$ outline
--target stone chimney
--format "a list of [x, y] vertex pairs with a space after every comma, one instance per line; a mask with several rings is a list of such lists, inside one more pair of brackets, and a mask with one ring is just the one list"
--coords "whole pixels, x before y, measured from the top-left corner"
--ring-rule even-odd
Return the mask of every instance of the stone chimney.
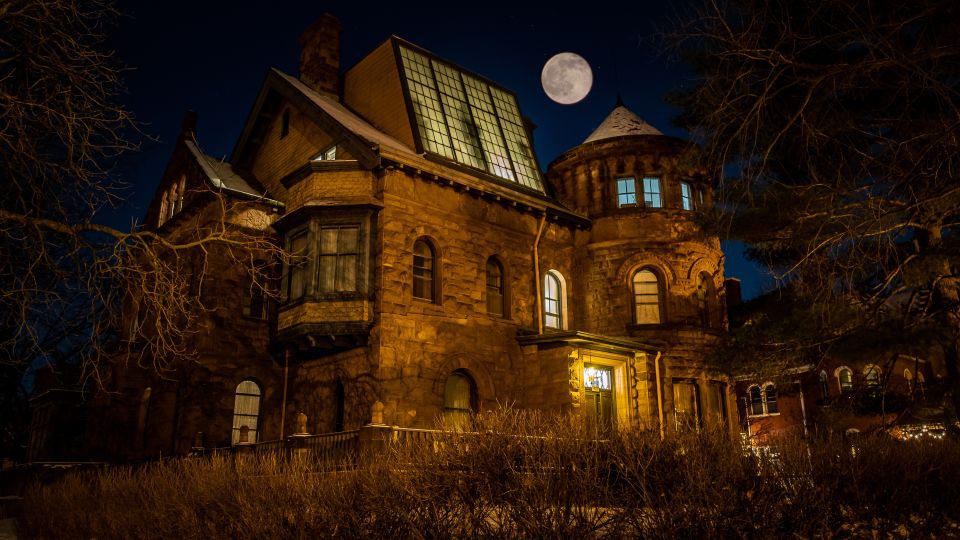
[[300, 70], [299, 79], [313, 89], [337, 99], [339, 95], [339, 40], [341, 25], [338, 19], [327, 13], [318, 18], [300, 37], [299, 42], [301, 47]]

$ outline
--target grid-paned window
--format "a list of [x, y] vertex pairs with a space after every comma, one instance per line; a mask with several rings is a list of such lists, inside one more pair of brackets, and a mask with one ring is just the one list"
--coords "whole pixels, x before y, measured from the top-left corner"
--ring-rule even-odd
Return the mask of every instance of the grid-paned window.
[[630, 177], [631, 178], [619, 178], [617, 181], [617, 201], [618, 207], [631, 206], [636, 205], [637, 203], [636, 183], [634, 178]]
[[544, 277], [544, 289], [543, 293], [544, 315], [544, 325], [549, 328], [562, 329], [562, 287], [559, 278], [553, 272], [548, 272]]
[[693, 195], [692, 188], [690, 184], [686, 182], [680, 182], [681, 192], [681, 198], [682, 208], [685, 210], [693, 210]]
[[751, 415], [764, 415], [764, 402], [762, 392], [759, 386], [754, 386], [750, 388], [749, 394], [751, 407]]
[[500, 264], [494, 259], [488, 259], [486, 266], [486, 300], [488, 313], [500, 316], [504, 316], [504, 291], [503, 270]]
[[414, 245], [413, 268], [413, 296], [421, 299], [428, 300], [432, 302], [435, 300], [435, 258], [433, 249], [426, 241], [421, 239], [416, 241]]
[[319, 232], [320, 236], [318, 262], [318, 292], [349, 292], [358, 290], [359, 238], [359, 225], [355, 224], [341, 225], [322, 226]]
[[648, 269], [644, 269], [635, 273], [632, 281], [633, 287], [635, 314], [635, 320], [636, 324], [659, 324], [661, 321], [659, 281], [655, 273]]
[[306, 283], [306, 272], [308, 260], [308, 232], [304, 230], [290, 237], [289, 244], [289, 250], [291, 253], [291, 259], [288, 272], [288, 299], [294, 299], [302, 297], [305, 293]]
[[762, 387], [758, 385], [754, 385], [749, 388], [748, 393], [750, 400], [750, 404], [749, 415], [755, 416], [779, 414], [777, 402], [777, 391], [774, 383], [765, 383]]
[[662, 208], [661, 191], [660, 178], [656, 177], [645, 177], [643, 180], [643, 186], [644, 206], [651, 208]]
[[261, 390], [258, 384], [250, 380], [244, 380], [236, 387], [233, 420], [232, 445], [240, 442], [241, 428], [245, 426], [248, 430], [247, 438], [245, 442], [254, 443], [258, 441], [258, 425], [260, 409]]
[[423, 149], [543, 193], [541, 177], [515, 97], [511, 94], [467, 74], [452, 66], [401, 45], [400, 50], [401, 65]]
[[837, 374], [839, 385], [841, 395], [842, 394], [851, 391], [853, 387], [852, 371], [848, 368], [844, 367], [838, 368]]

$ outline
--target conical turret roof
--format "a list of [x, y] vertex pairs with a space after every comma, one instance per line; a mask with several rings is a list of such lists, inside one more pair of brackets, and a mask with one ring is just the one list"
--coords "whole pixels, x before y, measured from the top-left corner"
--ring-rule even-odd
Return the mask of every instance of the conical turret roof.
[[623, 105], [622, 101], [618, 100], [617, 105], [601, 124], [585, 139], [584, 143], [627, 135], [664, 135], [660, 131], [653, 127]]

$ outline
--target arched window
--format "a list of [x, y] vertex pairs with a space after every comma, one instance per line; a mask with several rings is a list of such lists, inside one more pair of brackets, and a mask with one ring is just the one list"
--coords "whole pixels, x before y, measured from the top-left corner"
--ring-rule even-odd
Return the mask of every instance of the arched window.
[[923, 396], [924, 392], [924, 387], [925, 379], [923, 375], [919, 370], [916, 374], [916, 378], [917, 388], [921, 393]]
[[[241, 442], [254, 443], [258, 440], [259, 419], [261, 392], [260, 385], [249, 379], [241, 382], [237, 387], [235, 393], [235, 402], [233, 418], [233, 425], [232, 444], [236, 444]], [[246, 440], [241, 440], [241, 432], [245, 426], [247, 435]]]
[[829, 397], [828, 373], [823, 369], [820, 373], [819, 377], [821, 394], [823, 399], [828, 399]]
[[906, 383], [907, 388], [908, 392], [913, 392], [913, 375], [909, 369], [904, 369], [903, 373], [903, 377]]
[[471, 426], [472, 415], [476, 410], [476, 394], [475, 385], [471, 377], [465, 372], [459, 370], [453, 372], [447, 379], [445, 385], [443, 419], [446, 427], [458, 430], [469, 430]]
[[699, 317], [702, 326], [708, 328], [711, 326], [710, 313], [710, 303], [713, 297], [713, 285], [711, 276], [708, 273], [704, 272], [699, 275], [697, 284], [696, 297]]
[[501, 316], [505, 315], [504, 273], [501, 264], [494, 258], [492, 257], [487, 260], [486, 267], [486, 298], [487, 312], [494, 315]]
[[162, 195], [160, 203], [160, 208], [158, 220], [158, 227], [162, 225], [166, 222], [167, 218], [167, 211], [169, 194], [166, 190]]
[[841, 394], [849, 392], [853, 389], [852, 371], [848, 368], [844, 366], [837, 369], [836, 374], [839, 385], [839, 390]]
[[554, 271], [549, 271], [544, 276], [543, 304], [544, 314], [544, 326], [549, 328], [558, 329], [563, 329], [564, 325], [564, 291], [560, 275]]
[[865, 386], [870, 387], [876, 387], [880, 385], [880, 370], [876, 365], [870, 364], [864, 368], [863, 374], [864, 378], [864, 382]]
[[659, 324], [661, 320], [660, 297], [660, 287], [657, 275], [649, 269], [641, 269], [634, 274], [632, 281], [634, 300], [635, 324]]
[[435, 302], [437, 297], [435, 289], [435, 254], [432, 246], [425, 239], [418, 239], [414, 245], [413, 268], [413, 297]]
[[779, 414], [777, 399], [777, 392], [774, 384], [769, 382], [762, 386], [754, 385], [749, 388], [748, 392], [750, 403], [749, 415], [754, 416]]

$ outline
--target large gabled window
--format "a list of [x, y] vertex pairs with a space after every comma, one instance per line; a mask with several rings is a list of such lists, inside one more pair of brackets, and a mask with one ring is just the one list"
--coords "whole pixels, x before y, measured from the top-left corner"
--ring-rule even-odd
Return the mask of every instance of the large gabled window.
[[515, 97], [506, 91], [409, 46], [399, 44], [400, 65], [415, 123], [419, 146], [428, 153], [439, 155], [542, 193], [543, 187], [538, 165], [534, 157], [531, 143]]

